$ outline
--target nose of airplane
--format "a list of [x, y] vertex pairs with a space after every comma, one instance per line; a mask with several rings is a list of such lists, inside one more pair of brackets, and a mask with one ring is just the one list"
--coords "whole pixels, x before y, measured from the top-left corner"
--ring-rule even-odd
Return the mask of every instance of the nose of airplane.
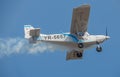
[[110, 36], [101, 35], [97, 35], [96, 38], [96, 40], [100, 43], [101, 43], [110, 38]]
[[110, 38], [110, 36], [106, 36], [106, 38], [105, 36], [106, 40]]

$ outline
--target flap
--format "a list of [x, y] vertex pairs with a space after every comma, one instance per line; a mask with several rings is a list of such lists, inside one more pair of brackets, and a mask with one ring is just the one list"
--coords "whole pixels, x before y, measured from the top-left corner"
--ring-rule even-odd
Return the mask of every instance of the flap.
[[30, 36], [37, 37], [40, 35], [40, 28], [34, 28], [36, 29], [31, 29], [30, 32]]

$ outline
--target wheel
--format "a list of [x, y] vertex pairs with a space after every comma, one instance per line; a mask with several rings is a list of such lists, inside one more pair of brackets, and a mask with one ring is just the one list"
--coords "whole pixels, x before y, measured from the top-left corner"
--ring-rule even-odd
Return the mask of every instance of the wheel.
[[79, 52], [78, 54], [77, 52], [77, 57], [82, 57], [83, 54]]
[[96, 50], [97, 52], [101, 52], [102, 51], [102, 47], [101, 46], [97, 46]]
[[83, 43], [78, 43], [78, 47], [81, 48], [85, 47], [84, 46]]

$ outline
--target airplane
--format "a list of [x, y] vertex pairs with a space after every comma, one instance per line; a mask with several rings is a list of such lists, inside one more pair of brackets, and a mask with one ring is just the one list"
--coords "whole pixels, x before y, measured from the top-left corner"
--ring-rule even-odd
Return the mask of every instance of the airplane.
[[102, 51], [102, 47], [99, 45], [111, 37], [107, 35], [107, 28], [106, 31], [106, 35], [90, 35], [87, 31], [89, 15], [90, 10], [90, 6], [89, 4], [85, 4], [75, 8], [73, 8], [72, 19], [71, 25], [70, 32], [57, 34], [51, 34], [45, 35], [47, 34], [41, 34], [40, 32], [40, 28], [34, 28], [33, 26], [29, 25], [24, 25], [25, 38], [29, 40], [29, 42], [35, 44], [40, 42], [41, 41], [49, 43], [58, 45], [63, 46], [70, 48], [70, 49], [71, 50], [67, 51], [66, 60], [71, 60], [82, 59], [84, 50], [91, 48], [95, 46], [96, 46], [96, 50], [97, 52], [101, 52]]

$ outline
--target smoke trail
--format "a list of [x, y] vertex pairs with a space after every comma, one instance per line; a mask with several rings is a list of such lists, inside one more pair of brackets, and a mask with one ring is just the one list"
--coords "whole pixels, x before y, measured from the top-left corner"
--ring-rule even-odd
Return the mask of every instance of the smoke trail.
[[42, 42], [38, 44], [30, 44], [29, 45], [28, 40], [21, 38], [10, 38], [8, 39], [0, 39], [0, 57], [5, 56], [7, 56], [11, 54], [26, 53], [34, 54], [35, 53], [49, 51], [47, 50], [52, 51], [54, 51], [58, 49], [62, 49], [63, 50], [67, 48], [63, 48], [62, 46], [62, 48], [59, 46], [55, 45]]

